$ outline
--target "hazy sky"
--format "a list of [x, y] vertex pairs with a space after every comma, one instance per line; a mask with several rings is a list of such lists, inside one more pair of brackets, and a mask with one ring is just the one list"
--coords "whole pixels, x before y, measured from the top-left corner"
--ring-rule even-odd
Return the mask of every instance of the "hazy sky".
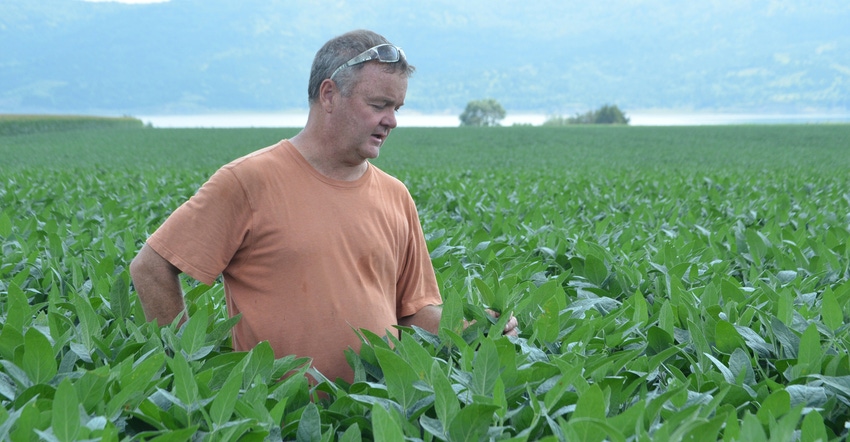
[[119, 3], [134, 4], [157, 3], [162, 3], [170, 1], [168, 0], [83, 0], [89, 2], [99, 2], [97, 3], [106, 2], [112, 2]]
[[732, 112], [826, 111], [850, 109], [850, 32], [845, 31], [850, 13], [849, 0], [711, 0], [700, 2], [675, 2], [668, 0], [614, 0], [610, 2], [547, 0], [519, 3], [508, 0], [439, 0], [394, 2], [385, 0], [0, 0], [0, 110], [112, 111], [126, 113], [207, 110], [304, 109], [304, 90], [314, 52], [329, 38], [349, 29], [371, 28], [403, 47], [418, 69], [408, 91], [409, 111], [456, 114], [470, 99], [494, 97], [513, 114], [521, 112], [572, 114], [613, 102], [627, 109], [687, 109]]

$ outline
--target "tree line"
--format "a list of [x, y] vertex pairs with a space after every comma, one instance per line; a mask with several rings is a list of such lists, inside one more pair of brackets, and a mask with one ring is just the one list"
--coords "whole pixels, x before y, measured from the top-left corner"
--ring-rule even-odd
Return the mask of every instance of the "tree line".
[[[630, 120], [618, 106], [605, 104], [598, 109], [569, 117], [555, 116], [548, 118], [542, 126], [560, 126], [582, 124], [605, 124], [628, 125]], [[459, 117], [461, 126], [498, 126], [506, 115], [506, 110], [494, 99], [489, 98], [470, 101]]]

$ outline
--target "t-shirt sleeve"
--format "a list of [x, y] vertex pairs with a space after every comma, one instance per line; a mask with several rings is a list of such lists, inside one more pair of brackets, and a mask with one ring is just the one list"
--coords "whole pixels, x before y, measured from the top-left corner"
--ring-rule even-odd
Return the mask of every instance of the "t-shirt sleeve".
[[250, 232], [251, 215], [252, 211], [244, 190], [239, 181], [229, 168], [225, 167], [220, 169], [199, 189], [197, 193], [172, 213], [169, 217], [151, 236], [146, 242], [159, 254], [183, 272], [205, 284], [212, 285], [217, 277], [221, 274]]
[[410, 226], [405, 260], [397, 287], [397, 317], [403, 317], [411, 315], [428, 305], [442, 305], [442, 300], [427, 245], [425, 241], [417, 211], [411, 197], [409, 204], [407, 220]]

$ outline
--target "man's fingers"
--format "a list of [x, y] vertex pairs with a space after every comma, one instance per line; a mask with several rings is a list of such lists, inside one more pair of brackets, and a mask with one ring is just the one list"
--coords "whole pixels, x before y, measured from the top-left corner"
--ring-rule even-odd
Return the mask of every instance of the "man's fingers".
[[[510, 319], [506, 324], [502, 334], [512, 336], [518, 336], [519, 329], [518, 328], [518, 321], [515, 316], [511, 315]], [[484, 309], [487, 313], [496, 318], [500, 318], [500, 313], [490, 309]]]
[[511, 336], [518, 336], [518, 322], [515, 316], [511, 316], [510, 320], [509, 320], [504, 329], [503, 334]]

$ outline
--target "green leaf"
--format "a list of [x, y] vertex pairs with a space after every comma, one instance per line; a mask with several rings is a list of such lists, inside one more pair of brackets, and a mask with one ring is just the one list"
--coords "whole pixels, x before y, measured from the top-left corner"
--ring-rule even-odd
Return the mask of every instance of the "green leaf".
[[748, 327], [737, 325], [735, 325], [735, 328], [745, 341], [747, 346], [755, 352], [760, 357], [768, 358], [774, 356], [774, 350], [772, 346], [767, 343], [763, 337]]
[[658, 354], [671, 347], [674, 345], [673, 336], [666, 332], [662, 327], [652, 326], [647, 330], [647, 354], [651, 356]]
[[[0, 396], [4, 397], [9, 400], [14, 400], [17, 396], [17, 388], [14, 382], [9, 376], [4, 373], [0, 372]], [[11, 366], [15, 366], [9, 361], [3, 361]]]
[[388, 392], [390, 397], [398, 401], [405, 410], [409, 410], [419, 398], [420, 394], [413, 384], [420, 379], [417, 374], [410, 365], [399, 356], [392, 351], [381, 348], [375, 348], [375, 353], [379, 361], [384, 374]]
[[90, 355], [94, 347], [94, 343], [96, 339], [102, 339], [102, 320], [101, 316], [97, 314], [87, 298], [82, 295], [74, 295], [70, 297], [76, 309], [77, 317], [79, 321], [79, 330], [75, 340], [81, 342], [87, 351]]
[[717, 368], [723, 376], [726, 382], [733, 385], [737, 385], [736, 381], [736, 377], [734, 373], [721, 361], [716, 358], [707, 352], [705, 355]]
[[576, 409], [572, 418], [585, 418], [604, 419], [606, 414], [606, 406], [603, 392], [598, 384], [594, 384], [579, 395], [579, 398], [576, 404]]
[[555, 383], [546, 382], [552, 386], [545, 394], [543, 399], [545, 407], [549, 409], [554, 408], [569, 389], [574, 388], [574, 385], [584, 369], [583, 365], [577, 364], [569, 364], [557, 358], [554, 362], [560, 370], [560, 377], [552, 378]]
[[658, 322], [658, 327], [660, 328], [670, 336], [674, 336], [675, 325], [676, 323], [676, 319], [671, 302], [668, 300], [664, 300], [660, 310]]
[[455, 441], [477, 441], [482, 439], [487, 433], [493, 421], [494, 412], [499, 408], [496, 405], [486, 404], [476, 402], [468, 405], [459, 411], [449, 424], [447, 430], [448, 440]]
[[80, 404], [75, 390], [69, 378], [65, 378], [59, 385], [56, 391], [53, 402], [52, 425], [53, 432], [57, 439], [63, 442], [76, 440], [80, 432]]
[[743, 417], [738, 440], [745, 441], [766, 441], [767, 437], [761, 423], [757, 417], [747, 411]]
[[[703, 328], [691, 319], [687, 320], [689, 334], [692, 342], [698, 352], [698, 355], [710, 355], [712, 351], [710, 347]], [[707, 362], [701, 359], [700, 357], [700, 363]]]
[[0, 360], [4, 360], [10, 362], [17, 360], [16, 353], [19, 353], [19, 349], [23, 344], [24, 338], [22, 332], [16, 329], [12, 326], [5, 326], [0, 329]]
[[649, 318], [648, 309], [648, 304], [645, 299], [644, 295], [639, 291], [634, 293], [630, 299], [630, 301], [634, 309], [634, 312], [632, 317], [632, 321], [637, 324], [646, 324]]
[[[688, 431], [684, 432], [684, 437], [680, 440], [684, 440], [696, 442], [715, 442], [719, 440], [718, 435], [726, 419], [726, 416], [721, 415], [707, 421], [701, 422], [698, 421], [693, 423]], [[688, 428], [687, 426], [683, 425], [682, 429]]]
[[12, 223], [10, 218], [5, 211], [0, 211], [0, 237], [5, 238], [11, 237], [12, 229]]
[[609, 272], [603, 260], [595, 255], [591, 254], [586, 257], [585, 262], [585, 277], [592, 283], [598, 287], [601, 287], [608, 276]]
[[784, 270], [778, 272], [776, 276], [779, 282], [784, 285], [789, 283], [796, 279], [798, 275], [797, 271], [791, 270]]
[[823, 353], [820, 340], [820, 334], [815, 323], [809, 325], [801, 337], [798, 350], [797, 364], [794, 371], [795, 377], [800, 377], [812, 374], [820, 374], [820, 370]]
[[723, 353], [730, 354], [736, 349], [747, 348], [744, 339], [730, 322], [723, 320], [721, 320], [716, 323], [715, 330], [715, 343], [719, 351]]
[[355, 423], [348, 427], [343, 434], [339, 437], [339, 442], [361, 442], [362, 438], [361, 430], [358, 425]]
[[757, 416], [762, 425], [766, 426], [770, 423], [772, 419], [778, 419], [791, 410], [791, 398], [789, 393], [785, 390], [777, 390], [772, 393], [762, 401], [761, 406], [757, 412]]
[[801, 405], [803, 406], [817, 408], [824, 406], [828, 400], [827, 392], [825, 388], [816, 386], [800, 385], [788, 385], [785, 390], [790, 394], [791, 406], [793, 408]]
[[45, 336], [35, 328], [29, 328], [25, 334], [23, 359], [22, 368], [33, 384], [39, 384], [46, 383], [55, 377], [57, 373], [57, 361], [54, 355], [51, 344]]
[[496, 310], [497, 312], [501, 312], [504, 306], [499, 303], [492, 289], [488, 286], [486, 282], [479, 278], [475, 278], [474, 283], [479, 292], [486, 307]]
[[433, 357], [421, 344], [411, 337], [403, 336], [397, 347], [399, 354], [410, 366], [416, 373], [418, 379], [423, 380], [428, 379], [433, 361]]
[[723, 278], [721, 281], [721, 292], [724, 298], [730, 301], [734, 301], [740, 303], [746, 302], [746, 296], [744, 295], [738, 282], [732, 279], [728, 278]]
[[[40, 411], [35, 397], [25, 404], [18, 410], [19, 414], [13, 422], [17, 427], [13, 430], [6, 428], [6, 430], [10, 430], [8, 436], [8, 440], [13, 441], [28, 441], [33, 439], [33, 429], [38, 428], [44, 421], [45, 425], [47, 421], [42, 418], [48, 413]], [[14, 417], [15, 416], [10, 416], [10, 420]], [[5, 431], [0, 430], [0, 434]], [[7, 440], [5, 437], [1, 440]]]
[[173, 358], [168, 361], [168, 365], [173, 373], [174, 379], [171, 392], [187, 407], [196, 402], [198, 398], [198, 386], [193, 374], [192, 369], [185, 357], [180, 353], [176, 353]]
[[499, 357], [495, 345], [491, 339], [483, 339], [473, 361], [472, 382], [471, 387], [473, 393], [484, 396], [492, 396], [496, 381], [499, 377]]
[[28, 299], [24, 293], [16, 283], [10, 282], [8, 286], [5, 321], [3, 325], [3, 332], [8, 328], [11, 331], [16, 331], [22, 334], [24, 333], [24, 326], [29, 324], [33, 315]]
[[321, 421], [318, 408], [312, 401], [303, 410], [299, 421], [296, 438], [297, 442], [321, 442], [322, 440]]
[[[164, 353], [153, 350], [138, 360], [128, 372], [122, 375], [120, 379], [120, 389], [108, 400], [106, 410], [107, 410], [106, 417], [110, 419], [116, 419], [124, 406], [129, 404], [134, 406], [150, 393], [149, 388], [151, 381], [162, 369], [165, 362], [165, 357]], [[131, 398], [136, 400], [131, 402]]]
[[641, 426], [645, 413], [646, 405], [646, 401], [637, 401], [635, 404], [626, 408], [620, 413], [613, 416], [607, 419], [607, 422], [615, 428], [622, 429], [624, 437], [634, 436], [637, 429]]
[[434, 405], [437, 418], [442, 422], [443, 428], [446, 428], [451, 419], [459, 412], [460, 408], [457, 396], [447, 376], [442, 370], [438, 362], [433, 361], [431, 371], [431, 380], [435, 395], [435, 401]]
[[454, 296], [446, 296], [443, 303], [441, 311], [440, 328], [439, 335], [441, 339], [448, 341], [449, 339], [444, 331], [445, 330], [451, 331], [456, 334], [461, 333], [463, 328], [463, 302], [458, 294]]
[[435, 437], [440, 440], [446, 440], [445, 431], [443, 427], [443, 423], [439, 420], [428, 416], [427, 414], [422, 414], [419, 418], [418, 422], [423, 431], [424, 434], [432, 438]]
[[800, 442], [808, 442], [825, 441], [829, 440], [822, 415], [817, 410], [811, 410], [806, 415], [803, 420], [801, 427], [801, 433]]
[[225, 424], [232, 415], [236, 403], [243, 383], [244, 368], [246, 359], [243, 359], [234, 366], [221, 388], [217, 391], [210, 408], [210, 417], [215, 425], [219, 427]]
[[209, 318], [205, 309], [197, 309], [182, 327], [180, 339], [181, 348], [184, 354], [189, 361], [198, 360], [210, 352], [200, 352], [204, 346], [206, 337], [206, 330]]
[[257, 376], [264, 382], [268, 382], [274, 369], [274, 353], [269, 341], [262, 341], [249, 351], [248, 360], [245, 365], [245, 372], [243, 378], [243, 387], [247, 389]]
[[107, 386], [109, 382], [109, 367], [103, 366], [93, 370], [86, 371], [74, 384], [77, 396], [86, 412], [93, 413], [96, 407], [103, 403]]
[[800, 338], [792, 331], [780, 320], [774, 317], [771, 321], [770, 327], [774, 336], [781, 346], [784, 356], [790, 358], [797, 358], [798, 354], [798, 348], [800, 345]]
[[149, 442], [183, 442], [191, 440], [198, 432], [199, 426], [195, 425], [190, 427], [176, 430], [168, 430], [162, 434], [151, 439], [149, 439]]
[[821, 304], [821, 315], [824, 323], [829, 329], [834, 331], [844, 325], [844, 316], [842, 308], [838, 302], [832, 289], [828, 289], [823, 292]]
[[127, 271], [124, 271], [115, 278], [110, 291], [110, 305], [113, 316], [122, 324], [126, 319], [130, 317], [131, 310], [130, 303], [130, 294], [127, 282]]
[[404, 434], [400, 423], [390, 414], [393, 411], [389, 411], [379, 404], [372, 405], [372, 420], [374, 437], [376, 441], [404, 441]]
[[560, 331], [560, 313], [559, 302], [555, 297], [551, 297], [541, 306], [542, 311], [531, 324], [537, 341], [544, 345], [547, 343], [555, 342], [558, 338]]
[[747, 386], [755, 384], [755, 375], [752, 361], [745, 351], [740, 348], [736, 348], [733, 352], [729, 359], [729, 369], [735, 377], [736, 380], [735, 385], [743, 385]]
[[573, 417], [567, 423], [562, 423], [562, 427], [571, 432], [572, 437], [566, 437], [567, 440], [577, 440], [585, 442], [590, 442], [601, 441], [607, 439], [618, 442], [625, 442], [625, 438], [620, 430], [611, 425], [604, 418], [577, 417]]
[[[276, 426], [281, 426], [283, 421], [284, 416], [290, 399], [297, 400], [296, 393], [292, 393], [294, 394], [285, 396], [281, 399], [277, 400], [275, 404], [269, 412], [269, 414], [272, 423]], [[297, 374], [295, 376], [303, 377], [303, 375]]]
[[790, 435], [795, 433], [799, 429], [800, 422], [802, 418], [802, 412], [804, 407], [799, 406], [790, 410], [780, 417], [775, 419], [771, 417], [769, 420], [769, 433], [772, 435]]

